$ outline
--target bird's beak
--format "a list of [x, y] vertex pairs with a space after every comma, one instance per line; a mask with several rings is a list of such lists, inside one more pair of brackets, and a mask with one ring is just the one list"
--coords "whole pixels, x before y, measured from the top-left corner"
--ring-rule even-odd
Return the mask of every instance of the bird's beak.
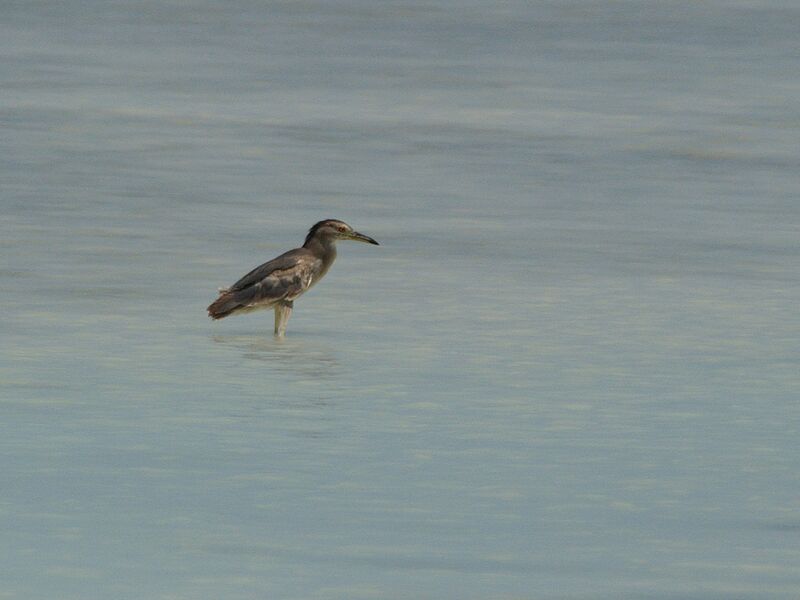
[[363, 242], [375, 245], [380, 245], [377, 241], [370, 237], [355, 231], [350, 234], [349, 238], [352, 240]]

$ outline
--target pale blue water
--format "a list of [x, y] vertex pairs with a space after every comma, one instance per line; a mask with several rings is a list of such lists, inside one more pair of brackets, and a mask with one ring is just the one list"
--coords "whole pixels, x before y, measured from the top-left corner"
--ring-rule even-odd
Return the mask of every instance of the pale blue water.
[[[502, 2], [4, 2], [0, 7], [0, 309], [0, 599], [164, 599], [794, 599], [800, 596], [800, 376], [800, 209], [798, 8], [784, 2]], [[301, 241], [313, 221], [338, 217], [382, 242], [380, 247], [344, 243], [328, 278], [298, 302], [284, 343], [273, 341], [269, 312], [211, 323], [203, 311], [219, 287]]]

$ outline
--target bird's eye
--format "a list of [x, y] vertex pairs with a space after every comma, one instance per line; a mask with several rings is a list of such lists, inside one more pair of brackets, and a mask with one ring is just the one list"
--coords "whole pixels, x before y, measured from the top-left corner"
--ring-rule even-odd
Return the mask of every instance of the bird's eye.
[[337, 228], [339, 232], [345, 232], [346, 230], [347, 229], [343, 226], [338, 226]]

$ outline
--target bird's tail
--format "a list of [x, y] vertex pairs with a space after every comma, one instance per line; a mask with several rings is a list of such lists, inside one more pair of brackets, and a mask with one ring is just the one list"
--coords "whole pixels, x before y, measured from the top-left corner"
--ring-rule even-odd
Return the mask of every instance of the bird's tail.
[[240, 302], [236, 299], [235, 294], [224, 288], [219, 288], [220, 296], [207, 308], [208, 314], [212, 319], [216, 320], [221, 319], [231, 314], [241, 307]]

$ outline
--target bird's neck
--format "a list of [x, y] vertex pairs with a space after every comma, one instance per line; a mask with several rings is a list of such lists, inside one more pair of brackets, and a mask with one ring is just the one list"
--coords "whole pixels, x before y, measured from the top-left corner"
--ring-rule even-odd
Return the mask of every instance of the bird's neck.
[[324, 265], [328, 267], [332, 264], [336, 257], [336, 251], [335, 240], [330, 238], [312, 238], [303, 246], [309, 250], [316, 256], [322, 260]]

